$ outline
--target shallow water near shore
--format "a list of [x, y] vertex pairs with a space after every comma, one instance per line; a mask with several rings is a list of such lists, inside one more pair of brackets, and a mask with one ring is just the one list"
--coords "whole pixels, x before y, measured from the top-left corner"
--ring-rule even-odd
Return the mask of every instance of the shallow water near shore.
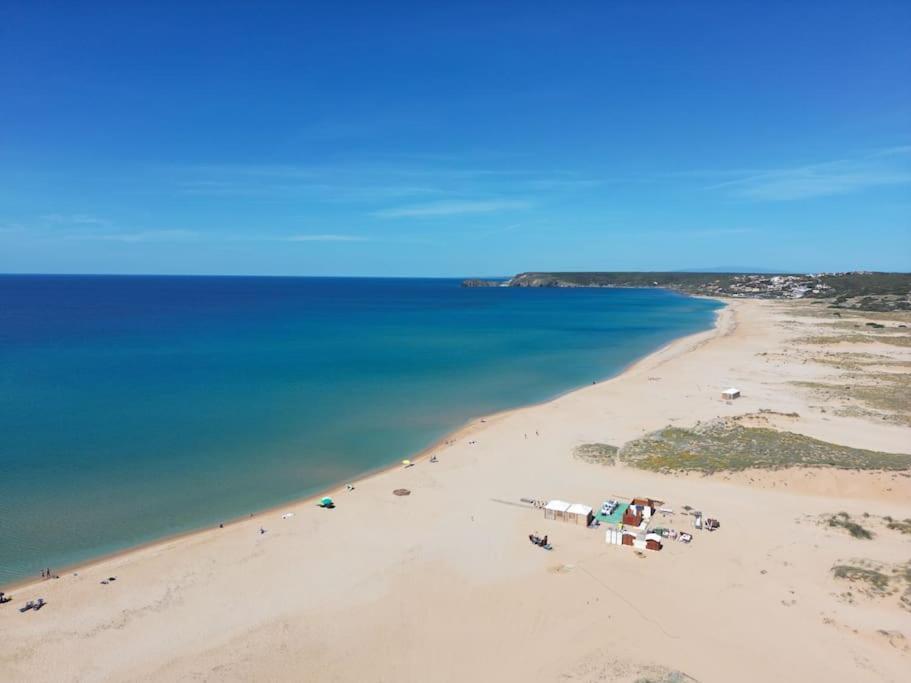
[[710, 328], [720, 304], [660, 290], [461, 288], [458, 280], [430, 279], [18, 276], [0, 276], [0, 584], [176, 533], [213, 524], [303, 496], [413, 454], [475, 416], [538, 401], [619, 372], [630, 363], [681, 336]]

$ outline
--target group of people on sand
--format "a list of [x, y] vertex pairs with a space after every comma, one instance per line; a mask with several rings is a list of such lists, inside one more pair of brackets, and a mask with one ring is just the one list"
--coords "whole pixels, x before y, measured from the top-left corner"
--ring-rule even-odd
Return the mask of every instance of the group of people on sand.
[[[46, 568], [41, 570], [41, 577], [45, 579], [48, 579], [52, 578], [52, 576], [49, 568]], [[54, 578], [58, 578], [57, 576], [53, 576], [53, 579]]]

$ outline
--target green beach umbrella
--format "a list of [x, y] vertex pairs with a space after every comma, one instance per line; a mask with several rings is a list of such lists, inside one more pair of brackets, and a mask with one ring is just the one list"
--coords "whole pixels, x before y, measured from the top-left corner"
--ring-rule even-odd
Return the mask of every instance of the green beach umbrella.
[[332, 499], [329, 497], [325, 497], [321, 499], [320, 504], [323, 505], [332, 505], [333, 503]]

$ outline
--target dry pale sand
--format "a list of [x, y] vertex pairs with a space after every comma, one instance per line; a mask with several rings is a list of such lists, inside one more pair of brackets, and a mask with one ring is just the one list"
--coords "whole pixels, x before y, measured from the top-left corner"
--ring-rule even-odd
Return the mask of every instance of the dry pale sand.
[[[550, 402], [479, 421], [436, 450], [440, 462], [387, 471], [334, 493], [339, 508], [325, 512], [308, 501], [241, 522], [120, 555], [56, 580], [17, 588], [14, 602], [0, 608], [0, 680], [597, 681], [647, 679], [717, 681], [908, 681], [911, 668], [911, 614], [893, 598], [844, 597], [849, 588], [832, 577], [832, 564], [854, 557], [893, 564], [911, 560], [911, 537], [876, 526], [877, 538], [867, 542], [818, 523], [818, 515], [836, 512], [911, 517], [911, 479], [903, 475], [812, 470], [671, 477], [620, 466], [593, 465], [574, 458], [573, 447], [585, 442], [621, 443], [660, 427], [769, 409], [801, 416], [772, 418], [776, 426], [841, 444], [897, 452], [911, 448], [911, 428], [866, 416], [839, 416], [790, 380], [832, 377], [833, 368], [806, 361], [813, 348], [792, 341], [820, 322], [809, 316], [796, 325], [793, 311], [778, 303], [737, 301], [722, 312], [716, 330], [678, 341], [610, 381], [590, 386]], [[521, 497], [570, 499], [595, 505], [609, 496], [657, 497], [678, 511], [686, 503], [722, 520], [720, 531], [697, 533], [692, 545], [670, 542], [659, 553], [605, 545], [604, 533], [544, 520], [541, 512], [517, 503]], [[548, 533], [556, 549], [546, 553], [527, 542], [529, 532]], [[16, 607], [40, 595], [49, 602], [42, 612], [20, 614]], [[731, 384], [743, 389], [744, 398], [729, 404], [719, 400], [719, 391]], [[413, 490], [408, 498], [391, 495], [398, 486]], [[678, 515], [668, 525], [685, 526], [688, 518]]]

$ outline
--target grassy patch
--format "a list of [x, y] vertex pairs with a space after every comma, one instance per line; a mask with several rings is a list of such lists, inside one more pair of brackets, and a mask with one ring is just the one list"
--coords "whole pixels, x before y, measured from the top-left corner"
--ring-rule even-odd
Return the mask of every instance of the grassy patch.
[[[911, 561], [894, 565], [888, 565], [870, 560], [855, 559], [848, 562], [834, 565], [831, 570], [834, 578], [853, 584], [851, 589], [860, 594], [875, 598], [880, 598], [888, 596], [898, 596], [897, 604], [902, 608], [911, 611]], [[850, 591], [842, 596], [849, 602], [854, 602]]]
[[890, 584], [890, 577], [882, 572], [875, 569], [853, 565], [836, 565], [832, 567], [832, 573], [835, 578], [845, 580], [854, 583], [859, 583], [866, 587], [867, 591], [883, 594], [887, 592]]
[[682, 672], [677, 671], [659, 670], [648, 673], [635, 679], [634, 683], [695, 683], [696, 680]]
[[791, 313], [805, 317], [817, 318], [833, 320], [860, 321], [865, 321], [873, 318], [879, 322], [886, 321], [893, 322], [897, 324], [911, 324], [911, 312], [901, 310], [873, 311], [854, 310], [850, 308], [837, 308], [828, 305], [824, 308], [812, 305], [822, 303], [818, 300], [810, 302], [804, 301], [797, 301], [789, 307]]
[[673, 672], [662, 678], [645, 677], [636, 679], [635, 683], [683, 683], [687, 681], [692, 681], [695, 680], [683, 674]]
[[911, 425], [911, 373], [875, 373], [869, 372], [853, 373], [843, 376], [838, 383], [811, 382], [801, 381], [792, 384], [813, 390], [816, 395], [825, 400], [833, 399], [852, 402], [851, 409], [847, 412], [843, 409], [837, 412], [847, 414], [875, 417], [899, 424]]
[[617, 454], [619, 449], [615, 446], [602, 443], [588, 443], [577, 446], [574, 450], [574, 456], [584, 461], [596, 464], [607, 465], [611, 465], [615, 464]]
[[877, 410], [889, 413], [892, 421], [902, 424], [911, 424], [911, 375], [903, 374], [880, 373], [872, 376], [867, 375], [866, 380], [873, 380], [877, 384], [859, 383], [851, 385], [850, 395], [853, 400], [859, 401]]
[[839, 512], [838, 514], [829, 516], [826, 520], [829, 527], [836, 528], [841, 528], [847, 531], [852, 537], [860, 539], [868, 540], [874, 537], [873, 533], [851, 519], [849, 515], [845, 512]]
[[692, 429], [669, 427], [627, 443], [619, 451], [620, 460], [640, 469], [663, 472], [694, 471], [709, 473], [720, 471], [740, 471], [748, 469], [778, 469], [797, 466], [812, 467], [832, 467], [841, 469], [902, 471], [911, 469], [911, 455], [887, 453], [847, 447], [829, 443], [798, 434], [761, 427], [744, 427], [731, 420], [720, 419], [698, 425]]
[[911, 335], [899, 335], [846, 334], [842, 335], [836, 335], [814, 336], [804, 337], [794, 341], [798, 344], [823, 345], [830, 345], [844, 343], [872, 343], [876, 342], [886, 344], [903, 347], [911, 347]]
[[820, 324], [833, 328], [833, 332], [843, 331], [844, 334], [860, 334], [869, 335], [876, 340], [891, 334], [898, 335], [907, 334], [908, 330], [899, 326], [900, 323], [888, 321], [882, 322], [875, 322], [867, 320], [864, 318], [859, 318], [854, 320], [837, 320], [833, 322], [825, 322]]
[[830, 352], [820, 356], [812, 358], [813, 362], [847, 371], [862, 371], [872, 366], [893, 368], [897, 370], [906, 369], [911, 369], [911, 361], [896, 360], [883, 355], [863, 353], [839, 352], [832, 353]]
[[911, 535], [911, 518], [900, 520], [896, 520], [889, 518], [885, 518], [887, 528], [891, 530], [898, 531], [903, 534], [907, 534]]

